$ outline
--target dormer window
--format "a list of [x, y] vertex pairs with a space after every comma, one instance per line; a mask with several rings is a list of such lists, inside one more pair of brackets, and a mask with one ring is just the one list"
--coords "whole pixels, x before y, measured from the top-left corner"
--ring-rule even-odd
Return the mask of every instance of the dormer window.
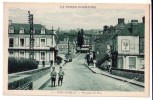
[[20, 34], [24, 34], [24, 28], [20, 28], [19, 32]]
[[9, 28], [9, 33], [14, 33], [14, 28], [12, 27]]
[[41, 28], [41, 34], [45, 34], [45, 28]]

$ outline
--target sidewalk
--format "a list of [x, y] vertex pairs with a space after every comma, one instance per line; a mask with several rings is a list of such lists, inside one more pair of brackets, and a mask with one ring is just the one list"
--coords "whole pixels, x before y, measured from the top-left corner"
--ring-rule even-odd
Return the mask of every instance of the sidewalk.
[[50, 77], [50, 73], [47, 73], [47, 74], [37, 80], [33, 82], [33, 90], [37, 90], [41, 88], [45, 83], [49, 81]]
[[[47, 83], [50, 81], [50, 71], [48, 73], [46, 73], [47, 74], [41, 77], [37, 80], [36, 81], [33, 81], [33, 90], [37, 90], [44, 86]], [[60, 66], [59, 65], [55, 65], [54, 67]], [[49, 69], [50, 70], [50, 69]]]
[[143, 87], [144, 87], [144, 83], [142, 82], [137, 81], [130, 79], [118, 76], [110, 74], [110, 73], [102, 70], [96, 67], [94, 68], [95, 67], [90, 65], [88, 66], [85, 62], [85, 66], [89, 68], [93, 73], [100, 74], [113, 78], [119, 80], [130, 83], [136, 85]]

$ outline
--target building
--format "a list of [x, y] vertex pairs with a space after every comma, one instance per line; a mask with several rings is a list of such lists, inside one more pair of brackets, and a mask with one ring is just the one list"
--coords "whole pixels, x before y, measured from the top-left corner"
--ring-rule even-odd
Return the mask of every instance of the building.
[[105, 67], [109, 61], [109, 54], [111, 49], [112, 41], [112, 37], [114, 36], [115, 32], [115, 30], [113, 26], [109, 26], [105, 25], [103, 28], [103, 32], [102, 30], [101, 34], [97, 35], [96, 34], [93, 38], [93, 44], [92, 42], [93, 46], [92, 45], [93, 49], [93, 52], [95, 52], [95, 58], [97, 62], [97, 64], [95, 64], [99, 67]]
[[73, 46], [71, 42], [70, 42], [68, 38], [64, 38], [64, 40], [59, 42], [59, 44], [57, 44], [57, 46], [59, 54], [68, 54], [68, 50], [70, 54], [72, 51]]
[[79, 52], [89, 52], [90, 50], [90, 37], [85, 35], [83, 35], [83, 44], [81, 48], [77, 45], [76, 49], [78, 53]]
[[120, 29], [121, 28], [117, 28], [116, 31], [117, 31], [114, 37], [113, 38], [112, 55], [112, 67], [114, 67], [120, 69], [140, 70], [144, 70], [144, 31], [145, 21], [144, 23], [145, 18], [143, 16], [142, 20], [143, 18], [142, 22], [138, 22], [138, 20], [131, 20], [131, 22], [126, 24], [124, 23], [124, 19], [123, 18], [120, 24], [124, 25], [126, 25]]
[[[34, 39], [34, 60], [35, 58], [38, 62], [39, 60], [39, 64], [42, 64], [42, 61], [45, 61], [45, 64], [49, 64], [50, 59], [51, 60], [55, 61], [56, 53], [56, 35], [54, 34], [46, 28], [40, 24], [35, 24], [33, 25], [34, 29], [33, 33]], [[30, 26], [29, 24], [17, 23], [12, 23], [11, 19], [9, 22], [8, 30], [9, 46], [8, 48], [9, 56], [12, 56], [18, 58], [22, 57], [29, 58], [30, 42]], [[55, 31], [54, 32], [55, 34]]]
[[93, 49], [95, 53], [96, 57], [96, 61], [97, 61], [96, 65], [101, 68], [103, 69], [107, 69], [108, 64], [111, 64], [111, 68], [112, 67], [119, 69], [141, 70], [144, 70], [144, 17], [141, 19], [143, 19], [142, 22], [138, 22], [138, 20], [131, 20], [131, 22], [127, 23], [124, 22], [124, 18], [120, 18], [118, 19], [118, 23], [117, 25], [108, 27], [107, 25], [104, 26], [102, 34], [98, 35], [97, 35], [93, 38], [94, 42], [92, 43], [93, 45]]

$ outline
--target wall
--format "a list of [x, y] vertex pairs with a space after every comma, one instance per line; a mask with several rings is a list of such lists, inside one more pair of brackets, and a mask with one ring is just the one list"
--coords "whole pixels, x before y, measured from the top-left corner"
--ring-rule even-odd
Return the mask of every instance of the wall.
[[[14, 38], [14, 47], [21, 47], [19, 46], [20, 44], [20, 40], [18, 39], [23, 38], [24, 38], [24, 47], [29, 47], [30, 41], [29, 43], [30, 39], [29, 40], [30, 36], [31, 35], [25, 35], [13, 34], [9, 34], [9, 38]], [[40, 47], [40, 40], [41, 38], [45, 38], [46, 40], [46, 47], [49, 46], [49, 47], [53, 47], [52, 43], [53, 41], [52, 40], [52, 36], [50, 35], [34, 35], [35, 43], [34, 42], [34, 47]], [[23, 48], [22, 46], [21, 48]], [[55, 43], [55, 40], [54, 41]], [[9, 41], [8, 42], [9, 44]]]
[[22, 87], [24, 90], [24, 87], [28, 89], [33, 89], [31, 88], [35, 86], [32, 85], [32, 83], [42, 77], [50, 72], [50, 67], [43, 67], [45, 68], [41, 68], [28, 71], [21, 72], [17, 73], [9, 74], [8, 77], [8, 88], [11, 89], [21, 89], [22, 91]]
[[141, 81], [139, 82], [144, 82], [144, 71], [137, 71], [133, 70], [121, 69], [117, 69], [113, 68], [111, 72], [111, 74], [123, 77], [128, 78], [132, 80]]
[[[119, 43], [117, 43], [118, 47], [118, 53], [131, 54], [139, 54], [139, 37], [137, 36], [118, 36], [117, 42]], [[128, 42], [128, 46], [126, 47], [123, 46], [123, 43], [124, 39], [127, 44]]]
[[[39, 51], [35, 51], [35, 59], [38, 61], [42, 61], [40, 60], [41, 54], [40, 56], [40, 51], [44, 51], [46, 52], [45, 58], [46, 62], [46, 64], [49, 64], [49, 61], [52, 60], [53, 60], [53, 52], [52, 50], [50, 54], [49, 53], [50, 51], [47, 50], [51, 49], [49, 48], [54, 46], [52, 45], [54, 41], [54, 45], [56, 45], [55, 41], [56, 40], [52, 41], [52, 35], [34, 35], [34, 41], [35, 39], [34, 45], [34, 49], [38, 49]], [[9, 34], [10, 39], [11, 38], [14, 38], [14, 47], [9, 47], [9, 49], [13, 49], [15, 50], [10, 50], [8, 51], [13, 51], [14, 53], [14, 57], [18, 58], [20, 54], [20, 51], [24, 51], [25, 56], [23, 57], [28, 58], [29, 58], [29, 51], [28, 51], [30, 47], [29, 48], [30, 40], [30, 35], [26, 35], [14, 34]], [[41, 47], [40, 43], [41, 45], [40, 40], [41, 38], [45, 38], [46, 40], [46, 45], [45, 47]], [[19, 46], [20, 44], [19, 40], [20, 38], [24, 38], [24, 47], [21, 47]], [[19, 50], [19, 49], [23, 49], [24, 50]], [[50, 57], [48, 56], [50, 55]], [[41, 62], [40, 63], [41, 65]]]
[[[117, 67], [117, 68], [122, 69], [130, 69], [129, 66], [129, 57], [136, 57], [136, 68], [131, 70], [137, 70], [144, 71], [144, 69], [142, 69], [142, 68], [144, 64], [144, 57], [142, 56], [127, 56], [123, 55], [125, 56], [121, 55], [117, 57], [122, 57], [123, 59], [123, 66], [122, 67], [118, 65], [120, 64], [118, 62]], [[118, 61], [119, 61], [119, 60], [118, 59]]]

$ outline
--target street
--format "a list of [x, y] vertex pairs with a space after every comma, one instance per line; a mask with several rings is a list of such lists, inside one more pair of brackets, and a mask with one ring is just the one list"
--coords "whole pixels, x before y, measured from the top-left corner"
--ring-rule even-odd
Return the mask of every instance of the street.
[[[41, 89], [42, 90], [71, 90], [88, 91], [140, 91], [144, 91], [144, 88], [128, 83], [117, 80], [100, 74], [96, 74], [94, 73], [88, 68], [84, 65], [84, 61], [85, 54], [80, 54], [80, 55], [76, 57], [73, 61], [68, 63], [64, 66], [63, 65], [63, 69], [65, 73], [65, 75], [63, 80], [63, 84], [62, 86], [58, 86], [57, 84], [58, 79], [56, 79], [56, 87], [51, 87], [51, 83], [50, 81], [44, 85]], [[59, 71], [59, 67], [57, 67], [55, 69], [57, 73]]]

